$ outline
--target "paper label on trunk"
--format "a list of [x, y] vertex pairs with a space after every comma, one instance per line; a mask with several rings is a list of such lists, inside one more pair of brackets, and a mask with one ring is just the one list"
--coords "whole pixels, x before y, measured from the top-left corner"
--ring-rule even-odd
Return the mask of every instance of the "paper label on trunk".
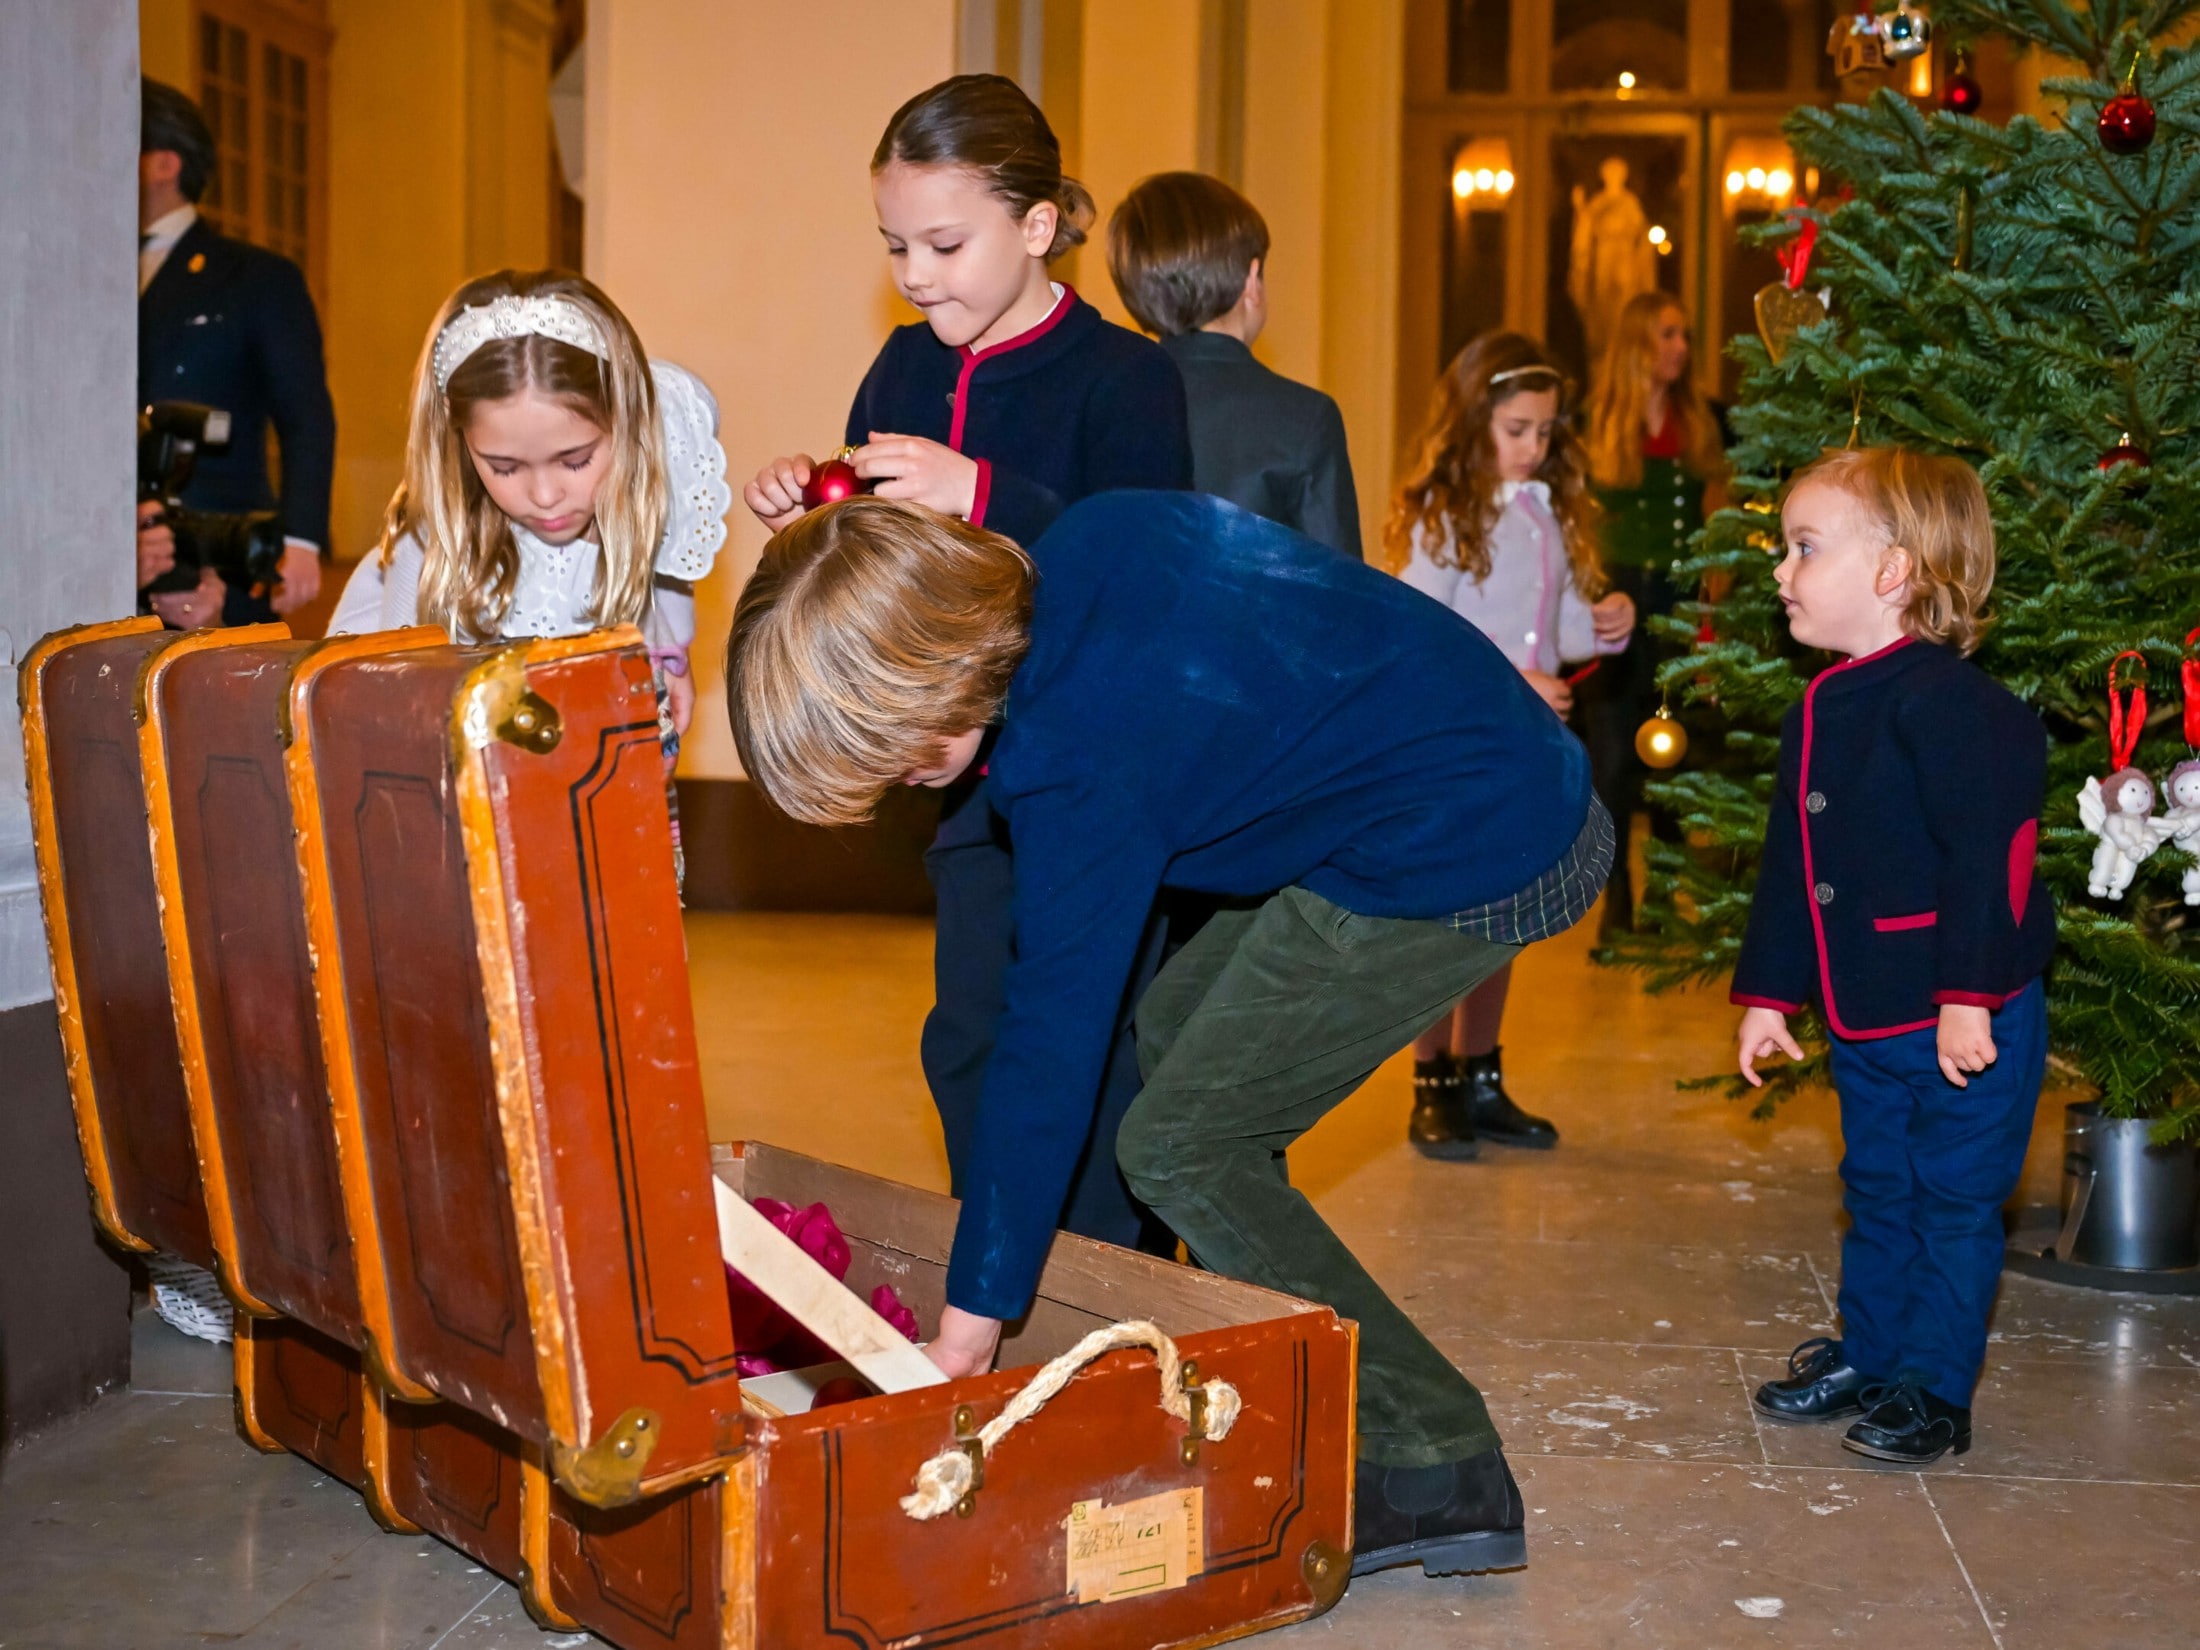
[[1081, 1604], [1108, 1602], [1181, 1587], [1203, 1570], [1203, 1488], [1195, 1487], [1145, 1497], [1113, 1507], [1096, 1500], [1073, 1502], [1067, 1521], [1067, 1585]]

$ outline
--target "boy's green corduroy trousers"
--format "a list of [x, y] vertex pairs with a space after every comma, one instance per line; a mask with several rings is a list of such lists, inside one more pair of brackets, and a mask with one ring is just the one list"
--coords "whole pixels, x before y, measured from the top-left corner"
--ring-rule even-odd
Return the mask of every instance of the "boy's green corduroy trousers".
[[1123, 1120], [1116, 1149], [1131, 1191], [1169, 1223], [1201, 1264], [1219, 1273], [1327, 1305], [1359, 1324], [1359, 1455], [1384, 1467], [1430, 1466], [1483, 1453], [1499, 1441], [1480, 1394], [1388, 1297], [1285, 1175], [1283, 1152], [1459, 998], [1518, 954], [1519, 948], [1461, 932], [1442, 921], [1372, 918], [1350, 912], [1295, 886], [1252, 908], [1221, 911], [1166, 965], [1140, 1002], [1135, 1021], [1144, 1086]]

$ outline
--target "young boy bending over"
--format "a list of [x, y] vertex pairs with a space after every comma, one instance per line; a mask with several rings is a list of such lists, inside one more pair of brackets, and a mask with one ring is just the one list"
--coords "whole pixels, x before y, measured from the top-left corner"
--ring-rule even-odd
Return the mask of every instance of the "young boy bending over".
[[1439, 1013], [1532, 942], [1578, 921], [1603, 885], [1614, 843], [1579, 745], [1496, 648], [1449, 610], [1375, 570], [1216, 500], [1188, 494], [1117, 492], [1076, 504], [1031, 548], [909, 505], [862, 497], [811, 513], [777, 533], [737, 605], [726, 671], [732, 720], [745, 769], [794, 818], [828, 825], [862, 820], [890, 785], [953, 782], [998, 720], [988, 779], [1015, 843], [1014, 950], [932, 1356], [952, 1375], [990, 1368], [1002, 1323], [1028, 1310], [1068, 1179], [1091, 1130], [1103, 1062], [1147, 913], [1164, 884], [1237, 899], [1165, 966], [1136, 1013], [1142, 1086], [1115, 1144], [1127, 1182], [1211, 1270], [1324, 1303], [1360, 1324], [1357, 1572], [1418, 1560], [1428, 1573], [1465, 1573], [1525, 1564], [1524, 1510], [1481, 1396], [1377, 1285], [1279, 1170], [1279, 1155]]
[[1809, 1421], [1859, 1415], [1843, 1445], [1868, 1458], [1917, 1467], [1971, 1447], [1971, 1406], [2004, 1252], [2000, 1210], [2021, 1174], [2044, 1071], [2047, 1032], [2040, 976], [2055, 945], [2055, 917], [2033, 865], [2045, 779], [2046, 735], [2034, 712], [1964, 658], [1981, 639], [1996, 560], [1987, 500], [1977, 476], [1959, 460], [1887, 448], [1834, 453], [1798, 474], [1784, 504], [1779, 590], [1795, 640], [1845, 657], [1814, 679], [1783, 727], [1779, 775], [1758, 887], [1734, 981], [1742, 1075], [1775, 1050], [1800, 1056], [1785, 1017], [1815, 998], [1828, 1028], [1846, 1150], [1840, 1169], [1851, 1226], [1843, 1244], [1839, 1308], [1844, 1334], [1797, 1347], [1788, 1377], [1759, 1388], [1754, 1407], [1774, 1420]]

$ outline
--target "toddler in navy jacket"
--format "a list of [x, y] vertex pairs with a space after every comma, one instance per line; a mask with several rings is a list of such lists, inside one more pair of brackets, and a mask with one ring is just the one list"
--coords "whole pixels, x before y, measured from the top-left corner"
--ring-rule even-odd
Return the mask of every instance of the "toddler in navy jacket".
[[1828, 1028], [1846, 1150], [1841, 1170], [1851, 1227], [1843, 1246], [1840, 1340], [1812, 1340], [1795, 1350], [1788, 1377], [1758, 1389], [1755, 1408], [1774, 1420], [1819, 1420], [1862, 1413], [1843, 1445], [1869, 1458], [1918, 1466], [1970, 1448], [1970, 1397], [1979, 1375], [2004, 1246], [2000, 1212], [2022, 1169], [2044, 1070], [2046, 1033], [2041, 975], [2056, 943], [2052, 904], [2033, 867], [2045, 778], [2046, 734], [2032, 711], [1965, 658], [1979, 640], [1995, 565], [1991, 517], [1978, 477], [1961, 461], [1890, 448], [1833, 453], [1797, 476], [1782, 511], [1787, 552], [1776, 577], [1796, 640], [1847, 656], [1814, 679], [1783, 725], [1780, 770], [1757, 891], [1732, 991], [1741, 1006], [1739, 1069], [1755, 1085], [1755, 1063], [1778, 1049], [1800, 1058], [1785, 1017], [1815, 999]]

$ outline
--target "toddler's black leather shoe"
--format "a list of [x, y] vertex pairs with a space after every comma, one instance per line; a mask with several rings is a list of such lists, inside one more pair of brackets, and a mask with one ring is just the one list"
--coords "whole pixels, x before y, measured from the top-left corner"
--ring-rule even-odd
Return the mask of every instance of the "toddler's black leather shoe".
[[1761, 1386], [1752, 1397], [1753, 1408], [1762, 1416], [1785, 1421], [1823, 1420], [1857, 1413], [1863, 1408], [1862, 1393], [1873, 1382], [1846, 1362], [1840, 1342], [1822, 1337], [1801, 1343], [1790, 1356], [1788, 1376]]

